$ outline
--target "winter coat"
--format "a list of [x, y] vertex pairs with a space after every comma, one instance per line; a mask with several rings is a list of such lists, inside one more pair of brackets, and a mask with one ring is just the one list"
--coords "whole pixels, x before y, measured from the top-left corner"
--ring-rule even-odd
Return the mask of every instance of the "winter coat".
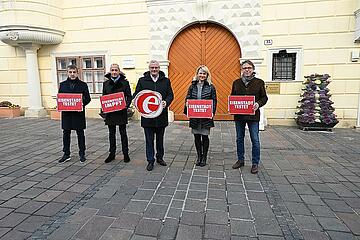
[[[201, 99], [206, 99], [213, 100], [213, 114], [215, 115], [217, 103], [216, 91], [214, 85], [210, 85], [207, 81], [205, 81], [202, 90], [201, 95]], [[213, 119], [203, 118], [190, 118], [189, 125], [191, 128], [198, 129], [199, 127], [204, 128], [209, 128], [214, 127], [214, 123]], [[188, 99], [198, 99], [198, 90], [197, 85], [198, 81], [193, 81], [188, 90], [187, 95], [185, 101], [184, 114], [188, 113], [187, 112], [186, 101]]]
[[147, 118], [141, 117], [141, 127], [164, 127], [168, 126], [168, 108], [173, 100], [174, 98], [173, 92], [170, 80], [165, 76], [164, 72], [160, 71], [158, 80], [155, 83], [152, 79], [149, 71], [145, 72], [143, 77], [140, 78], [137, 84], [135, 92], [133, 96], [135, 97], [140, 91], [145, 90], [150, 90], [155, 91], [160, 93], [163, 101], [166, 101], [166, 106], [158, 117], [154, 118]]
[[123, 92], [124, 94], [125, 99], [126, 103], [126, 108], [122, 110], [114, 112], [106, 113], [105, 116], [105, 124], [108, 125], [123, 125], [128, 123], [127, 110], [129, 107], [131, 103], [132, 97], [129, 83], [126, 79], [125, 75], [121, 74], [120, 73], [120, 77], [115, 83], [111, 78], [111, 74], [109, 73], [105, 75], [106, 80], [103, 84], [103, 90], [102, 95], [106, 95], [116, 93]]
[[[255, 96], [255, 102], [259, 103], [259, 108], [263, 106], [267, 103], [268, 98], [266, 93], [264, 81], [258, 78], [254, 77], [248, 84], [246, 87], [245, 85], [241, 79], [238, 79], [233, 82], [231, 95], [250, 95]], [[238, 114], [234, 115], [234, 120], [237, 121], [255, 121], [259, 122], [260, 120], [260, 111], [258, 108], [255, 113], [255, 115], [244, 115]]]
[[[79, 112], [73, 111], [62, 111], [61, 114], [62, 129], [67, 130], [77, 130], [84, 129], [86, 128], [85, 111], [85, 107], [91, 100], [87, 84], [78, 78], [77, 77], [74, 81], [69, 78], [68, 77], [65, 81], [60, 83], [59, 93], [80, 93], [82, 94], [83, 106], [83, 111]], [[73, 89], [71, 89], [70, 84], [71, 83], [75, 83], [75, 85]]]

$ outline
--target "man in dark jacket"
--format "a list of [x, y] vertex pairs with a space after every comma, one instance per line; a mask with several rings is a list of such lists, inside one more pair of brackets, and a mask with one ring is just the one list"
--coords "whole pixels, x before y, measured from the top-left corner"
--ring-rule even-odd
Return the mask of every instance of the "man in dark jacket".
[[144, 129], [146, 144], [146, 157], [148, 162], [147, 169], [148, 171], [152, 171], [154, 167], [155, 158], [154, 157], [154, 138], [156, 134], [156, 159], [157, 163], [163, 166], [167, 165], [163, 159], [164, 153], [163, 139], [164, 137], [165, 127], [168, 126], [168, 107], [172, 102], [174, 97], [170, 81], [160, 69], [159, 62], [155, 60], [151, 60], [149, 66], [149, 71], [145, 72], [143, 77], [139, 78], [134, 95], [135, 97], [140, 91], [145, 90], [150, 90], [155, 91], [161, 94], [162, 98], [162, 105], [164, 109], [161, 114], [157, 117], [153, 118], [147, 118], [141, 117], [141, 125]]
[[260, 161], [260, 148], [259, 129], [260, 113], [259, 108], [265, 105], [268, 99], [266, 94], [264, 81], [260, 79], [255, 77], [255, 67], [253, 63], [249, 60], [245, 60], [241, 65], [241, 70], [242, 74], [241, 78], [234, 81], [233, 83], [231, 95], [250, 95], [255, 96], [255, 103], [254, 105], [255, 115], [235, 115], [234, 118], [236, 127], [236, 131], [237, 153], [238, 161], [232, 166], [233, 170], [244, 166], [244, 154], [245, 152], [244, 147], [245, 127], [247, 123], [249, 131], [252, 144], [252, 164], [251, 173], [256, 174], [258, 171], [258, 165]]
[[71, 130], [76, 130], [77, 134], [78, 141], [80, 162], [86, 162], [85, 153], [85, 139], [84, 130], [86, 127], [85, 111], [85, 107], [91, 100], [87, 84], [78, 78], [78, 68], [74, 65], [70, 65], [67, 69], [68, 78], [64, 81], [60, 83], [59, 93], [82, 93], [83, 103], [83, 110], [78, 112], [70, 111], [62, 111], [61, 122], [62, 120], [63, 138], [63, 148], [64, 156], [59, 160], [59, 164], [70, 160], [70, 142]]
[[103, 84], [103, 95], [113, 94], [114, 93], [123, 92], [125, 98], [126, 104], [126, 108], [122, 110], [108, 113], [105, 114], [105, 125], [107, 125], [109, 130], [109, 141], [110, 145], [109, 152], [109, 156], [105, 159], [105, 163], [108, 163], [115, 159], [116, 149], [116, 127], [118, 124], [121, 138], [122, 147], [122, 151], [124, 156], [124, 162], [128, 162], [130, 161], [128, 145], [128, 141], [126, 129], [126, 125], [128, 122], [127, 110], [131, 103], [132, 97], [129, 83], [126, 79], [125, 75], [120, 72], [119, 64], [111, 64], [110, 69], [110, 73], [106, 74], [105, 77], [107, 79]]

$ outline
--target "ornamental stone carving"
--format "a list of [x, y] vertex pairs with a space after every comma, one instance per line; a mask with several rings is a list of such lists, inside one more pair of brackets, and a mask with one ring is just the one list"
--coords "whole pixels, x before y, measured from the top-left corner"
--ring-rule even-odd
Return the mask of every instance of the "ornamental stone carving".
[[0, 40], [5, 43], [14, 46], [19, 46], [19, 44], [28, 43], [38, 44], [42, 45], [53, 44], [58, 44], [62, 42], [65, 33], [61, 31], [51, 29], [34, 27], [26, 26], [14, 25], [9, 26], [0, 26]]
[[243, 58], [256, 59], [260, 59], [261, 54], [260, 50], [261, 36], [261, 0], [215, 0], [211, 1], [205, 0], [147, 0], [150, 28], [150, 45], [151, 57], [160, 60], [167, 60], [167, 55], [172, 41], [181, 30], [194, 23], [209, 22], [213, 22], [221, 25], [228, 29], [235, 37], [241, 47]]
[[17, 32], [11, 31], [7, 33], [6, 32], [6, 36], [7, 36], [9, 40], [16, 41], [18, 40], [19, 36], [19, 34]]

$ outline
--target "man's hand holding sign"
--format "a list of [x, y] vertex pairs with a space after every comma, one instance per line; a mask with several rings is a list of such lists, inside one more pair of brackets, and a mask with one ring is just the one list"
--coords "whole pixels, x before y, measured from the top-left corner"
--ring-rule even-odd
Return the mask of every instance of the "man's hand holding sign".
[[228, 110], [230, 114], [239, 114], [254, 115], [259, 106], [255, 101], [255, 97], [253, 96], [249, 96], [233, 95], [228, 97]]
[[113, 112], [122, 110], [126, 108], [126, 103], [125, 99], [124, 94], [123, 92], [119, 92], [117, 93], [105, 95], [100, 97], [100, 99], [102, 110], [105, 113]]
[[134, 105], [136, 108], [140, 113], [142, 117], [149, 118], [154, 118], [158, 117], [166, 106], [166, 102], [162, 100], [162, 98], [161, 94], [155, 91], [149, 90], [142, 90], [135, 96], [134, 101]]
[[62, 93], [58, 93], [57, 96], [57, 110], [60, 111], [83, 111], [83, 101], [82, 94]]

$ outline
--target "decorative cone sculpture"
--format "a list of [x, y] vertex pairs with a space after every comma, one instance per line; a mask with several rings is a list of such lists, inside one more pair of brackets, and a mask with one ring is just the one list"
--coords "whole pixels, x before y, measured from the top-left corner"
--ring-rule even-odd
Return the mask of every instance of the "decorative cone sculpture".
[[300, 96], [299, 104], [295, 119], [299, 127], [304, 130], [328, 130], [334, 127], [338, 122], [334, 113], [334, 109], [332, 106], [333, 102], [330, 100], [331, 94], [329, 94], [329, 90], [327, 87], [330, 82], [330, 76], [327, 74], [319, 75], [321, 74], [313, 74], [309, 76], [305, 76], [305, 79], [303, 83], [302, 93]]

